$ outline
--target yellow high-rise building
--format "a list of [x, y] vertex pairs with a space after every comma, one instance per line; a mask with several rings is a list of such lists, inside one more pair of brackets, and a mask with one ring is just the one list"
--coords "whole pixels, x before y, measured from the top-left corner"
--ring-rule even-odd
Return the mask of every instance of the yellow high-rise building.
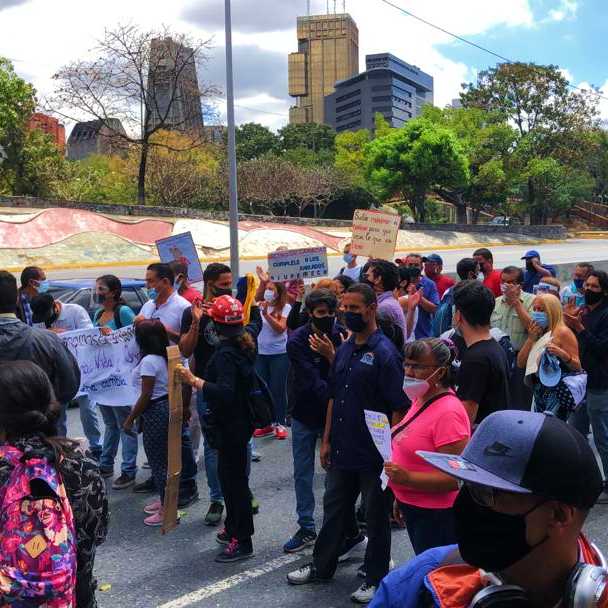
[[359, 49], [357, 25], [349, 14], [330, 14], [297, 18], [298, 52], [289, 54], [289, 95], [296, 98], [296, 105], [290, 109], [290, 123], [295, 124], [309, 123], [313, 122], [323, 124], [325, 120], [324, 111], [324, 97], [334, 92], [335, 83], [359, 74]]

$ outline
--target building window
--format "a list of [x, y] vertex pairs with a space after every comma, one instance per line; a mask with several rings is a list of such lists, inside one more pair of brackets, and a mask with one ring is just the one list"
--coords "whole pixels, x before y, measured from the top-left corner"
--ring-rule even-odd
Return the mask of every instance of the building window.
[[342, 121], [350, 119], [356, 116], [360, 116], [361, 114], [361, 109], [359, 109], [344, 115], [338, 117], [337, 115], [336, 120], [336, 122], [342, 122]]
[[372, 92], [387, 91], [391, 89], [391, 85], [378, 85], [376, 86], [372, 86], [371, 88]]
[[378, 96], [372, 97], [372, 102], [384, 102], [389, 101], [391, 100], [391, 96], [389, 95], [385, 96]]
[[376, 112], [383, 113], [391, 113], [392, 109], [392, 107], [390, 106], [380, 106], [382, 107], [377, 107], [373, 108], [373, 112], [376, 113]]
[[353, 129], [359, 127], [361, 127], [361, 122], [362, 121], [358, 120], [352, 122], [345, 125], [340, 126], [336, 128], [336, 132], [341, 132], [346, 130]]
[[339, 107], [336, 107], [336, 113], [339, 113], [348, 109], [362, 105], [361, 104], [361, 100], [357, 100], [355, 101], [350, 103]]
[[349, 93], [336, 98], [336, 103], [341, 103], [341, 102], [352, 98], [360, 95], [362, 89], [358, 89]]

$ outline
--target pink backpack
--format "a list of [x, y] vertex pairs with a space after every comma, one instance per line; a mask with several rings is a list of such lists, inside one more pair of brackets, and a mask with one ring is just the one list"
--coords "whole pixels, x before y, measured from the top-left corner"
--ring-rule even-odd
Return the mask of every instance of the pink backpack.
[[[0, 462], [8, 463], [12, 469], [6, 483], [0, 487], [0, 608], [13, 605], [42, 606], [46, 608], [73, 608], [75, 604], [76, 558], [76, 538], [72, 510], [67, 498], [65, 488], [57, 471], [44, 458], [32, 457], [23, 463], [23, 453], [14, 446], [4, 445], [0, 447]], [[33, 483], [43, 491], [41, 496], [32, 496], [32, 482], [39, 480], [47, 485]]]

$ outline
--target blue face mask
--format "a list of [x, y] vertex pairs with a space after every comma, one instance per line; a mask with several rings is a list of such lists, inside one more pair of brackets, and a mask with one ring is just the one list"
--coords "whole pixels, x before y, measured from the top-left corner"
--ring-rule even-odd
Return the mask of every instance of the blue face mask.
[[37, 289], [39, 294], [42, 294], [47, 293], [50, 288], [50, 283], [48, 280], [44, 280], [39, 282], [38, 287]]
[[345, 263], [349, 264], [353, 261], [354, 257], [353, 255], [349, 253], [346, 253], [343, 255], [343, 259]]
[[549, 325], [549, 321], [548, 316], [546, 312], [538, 311], [534, 311], [530, 314], [532, 319], [540, 328], [546, 329]]
[[155, 289], [157, 288], [152, 288], [148, 289], [148, 295], [150, 299], [150, 300], [155, 301], [158, 296], [158, 291]]

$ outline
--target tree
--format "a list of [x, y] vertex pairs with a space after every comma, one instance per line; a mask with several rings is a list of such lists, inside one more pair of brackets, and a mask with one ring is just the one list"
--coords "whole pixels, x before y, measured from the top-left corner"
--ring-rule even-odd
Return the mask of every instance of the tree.
[[594, 190], [594, 194], [604, 202], [608, 202], [608, 131], [603, 129], [599, 129], [592, 134], [595, 150], [589, 157], [589, 170], [595, 181]]
[[238, 161], [243, 161], [255, 159], [276, 151], [279, 146], [279, 138], [271, 130], [264, 126], [257, 123], [245, 123], [236, 128], [236, 152]]
[[375, 133], [375, 137], [381, 137], [388, 134], [392, 128], [391, 126], [382, 113], [376, 112], [374, 117], [375, 127], [374, 131]]
[[335, 155], [335, 167], [349, 177], [353, 186], [358, 187], [366, 187], [365, 168], [365, 146], [371, 141], [371, 133], [366, 129], [362, 129], [357, 131], [345, 131], [337, 135], [335, 141], [336, 152]]
[[336, 133], [330, 126], [313, 123], [307, 123], [305, 124], [289, 124], [279, 130], [278, 134], [280, 142], [280, 149], [284, 151], [300, 148], [304, 148], [316, 153], [325, 150], [334, 151]]
[[[210, 85], [198, 85], [188, 76], [193, 65], [201, 65], [206, 59], [209, 42], [194, 40], [182, 34], [176, 34], [165, 28], [159, 31], [142, 31], [132, 25], [119, 25], [115, 29], [106, 31], [96, 50], [99, 56], [93, 61], [78, 60], [62, 68], [53, 77], [57, 84], [55, 92], [47, 103], [51, 110], [72, 120], [96, 120], [109, 129], [112, 136], [138, 150], [139, 162], [137, 179], [139, 204], [145, 204], [145, 189], [148, 157], [152, 148], [163, 147], [170, 149], [162, 140], [155, 140], [154, 135], [160, 131], [170, 129], [181, 131], [189, 130], [193, 117], [201, 112], [200, 102], [191, 103], [192, 98], [204, 100], [216, 95], [217, 89]], [[203, 143], [203, 134], [191, 131], [192, 148]], [[116, 122], [110, 119], [119, 119], [124, 127], [124, 132], [116, 127]]]
[[394, 129], [385, 136], [377, 138], [366, 146], [366, 174], [371, 187], [381, 200], [385, 201], [398, 194], [407, 200], [416, 221], [423, 223], [426, 219], [425, 199], [428, 191], [433, 187], [456, 188], [465, 186], [469, 179], [468, 161], [453, 133], [449, 130], [435, 124], [424, 118], [418, 118], [408, 122], [401, 129]]

